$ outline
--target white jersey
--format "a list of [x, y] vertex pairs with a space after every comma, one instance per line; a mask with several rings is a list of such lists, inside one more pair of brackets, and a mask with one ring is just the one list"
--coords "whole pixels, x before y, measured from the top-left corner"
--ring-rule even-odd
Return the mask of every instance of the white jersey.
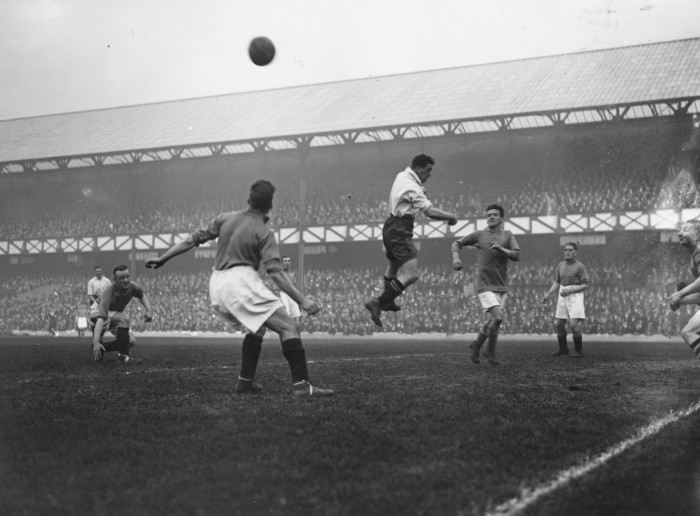
[[[93, 277], [88, 283], [87, 292], [89, 297], [95, 296], [99, 297], [107, 286], [111, 285], [112, 281], [104, 276], [100, 279]], [[91, 299], [91, 305], [95, 303], [95, 301]]]

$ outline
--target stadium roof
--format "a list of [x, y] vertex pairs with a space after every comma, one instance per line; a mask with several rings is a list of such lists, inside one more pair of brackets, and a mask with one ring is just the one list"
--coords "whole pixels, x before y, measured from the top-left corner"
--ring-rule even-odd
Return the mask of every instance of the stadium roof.
[[170, 148], [225, 142], [241, 142], [304, 135], [313, 135], [450, 121], [481, 120], [498, 117], [559, 112], [691, 99], [680, 109], [689, 109], [700, 96], [700, 38], [674, 41], [386, 76], [97, 110], [0, 121], [0, 163]]

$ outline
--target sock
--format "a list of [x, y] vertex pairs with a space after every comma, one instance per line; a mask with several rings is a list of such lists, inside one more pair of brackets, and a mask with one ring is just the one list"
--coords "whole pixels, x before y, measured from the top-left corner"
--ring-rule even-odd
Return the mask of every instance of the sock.
[[563, 335], [559, 334], [557, 334], [557, 338], [559, 346], [559, 349], [563, 352], [568, 352], [567, 339], [567, 335], [565, 332]]
[[574, 347], [576, 351], [581, 352], [582, 350], [582, 336], [583, 335], [579, 334], [578, 335], [574, 334], [573, 339]]
[[308, 381], [308, 373], [305, 352], [300, 338], [293, 338], [282, 341], [282, 348], [283, 354], [289, 364], [293, 383], [296, 383], [304, 380]]
[[689, 345], [690, 347], [693, 351], [698, 360], [700, 360], [700, 338], [699, 338]]
[[382, 307], [388, 304], [405, 291], [405, 286], [396, 278], [392, 278], [389, 282], [384, 291], [379, 298], [379, 302]]
[[255, 378], [257, 366], [262, 344], [263, 338], [250, 333], [245, 335], [242, 345], [242, 361], [240, 371], [240, 377], [249, 380], [254, 380]]
[[129, 336], [129, 328], [118, 328], [116, 337], [115, 346], [118, 352], [122, 355], [130, 355]]
[[496, 346], [498, 335], [498, 329], [490, 331], [488, 335], [487, 354], [492, 357], [495, 357]]
[[482, 346], [488, 337], [488, 335], [487, 324], [484, 324], [480, 329], [476, 339], [475, 342], [475, 346], [478, 350]]
[[103, 343], [103, 347], [105, 348], [105, 352], [109, 352], [118, 351], [118, 345], [117, 341], [112, 341], [107, 343]]

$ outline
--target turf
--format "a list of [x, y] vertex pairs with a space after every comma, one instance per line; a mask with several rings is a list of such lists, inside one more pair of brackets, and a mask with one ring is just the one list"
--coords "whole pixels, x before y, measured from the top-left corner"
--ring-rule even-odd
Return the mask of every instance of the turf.
[[[502, 366], [471, 365], [464, 343], [435, 339], [306, 341], [313, 382], [337, 390], [335, 398], [298, 399], [291, 396], [288, 368], [273, 338], [265, 342], [257, 378], [265, 389], [261, 395], [234, 395], [241, 341], [140, 338], [136, 351], [146, 362], [128, 369], [108, 355], [102, 363], [92, 363], [88, 340], [26, 337], [0, 340], [4, 360], [0, 364], [0, 514], [197, 515], [244, 514], [364, 515], [481, 514], [634, 434], [640, 427], [697, 401], [698, 364], [684, 344], [587, 342], [584, 359], [548, 356], [555, 343], [519, 340], [500, 343]], [[540, 501], [525, 514], [646, 514], [696, 514], [700, 456], [696, 443], [697, 416], [691, 416]]]

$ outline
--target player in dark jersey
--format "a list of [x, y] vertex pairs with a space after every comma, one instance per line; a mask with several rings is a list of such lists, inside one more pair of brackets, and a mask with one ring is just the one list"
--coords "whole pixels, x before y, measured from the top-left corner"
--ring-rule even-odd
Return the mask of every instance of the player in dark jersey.
[[469, 246], [477, 248], [477, 292], [480, 303], [489, 319], [481, 326], [476, 340], [470, 344], [472, 355], [471, 359], [473, 363], [479, 363], [481, 346], [488, 340], [487, 351], [483, 354], [490, 364], [495, 365], [499, 364], [496, 354], [496, 346], [499, 330], [504, 318], [503, 308], [507, 295], [507, 265], [509, 260], [518, 261], [520, 257], [520, 249], [515, 238], [511, 232], [503, 228], [504, 209], [499, 204], [492, 204], [486, 208], [487, 229], [476, 231], [454, 242], [451, 247], [454, 270], [458, 271], [463, 269], [460, 253], [462, 247]]
[[555, 279], [552, 285], [542, 298], [542, 304], [546, 303], [554, 293], [559, 292], [555, 316], [559, 349], [550, 355], [555, 356], [569, 355], [569, 349], [567, 343], [567, 331], [566, 326], [568, 321], [574, 344], [573, 358], [579, 358], [583, 356], [582, 351], [583, 341], [581, 325], [585, 318], [584, 291], [590, 287], [590, 280], [586, 268], [577, 258], [578, 245], [574, 242], [567, 242], [564, 247], [564, 260], [557, 265], [555, 272]]
[[294, 300], [303, 310], [312, 315], [320, 310], [319, 305], [298, 290], [283, 270], [277, 243], [274, 234], [266, 225], [273, 200], [275, 188], [269, 181], [259, 180], [252, 185], [248, 200], [249, 208], [245, 211], [221, 213], [212, 220], [206, 228], [198, 230], [157, 258], [146, 261], [146, 267], [157, 269], [172, 258], [208, 241], [218, 239], [214, 270], [210, 279], [209, 288], [211, 305], [215, 312], [233, 326], [247, 331], [242, 344], [242, 359], [239, 378], [235, 390], [239, 393], [253, 393], [261, 391], [261, 387], [255, 381], [258, 361], [266, 328], [279, 334], [283, 354], [290, 366], [294, 396], [333, 396], [333, 390], [315, 387], [309, 380], [305, 350], [302, 345], [298, 323], [288, 314], [279, 298], [265, 285], [257, 270], [263, 265], [268, 275], [277, 286]]
[[[123, 312], [132, 298], [137, 298], [145, 310], [144, 320], [148, 322], [152, 321], [152, 311], [150, 303], [139, 285], [130, 281], [130, 272], [126, 265], [119, 265], [113, 269], [113, 282], [103, 290], [99, 298], [99, 302], [93, 305], [91, 316], [95, 326], [93, 336], [93, 356], [96, 361], [101, 360], [104, 352], [117, 351], [117, 358], [125, 365], [139, 364], [143, 360], [135, 358], [130, 355], [130, 348], [135, 345], [135, 340], [130, 329], [130, 322]], [[104, 340], [104, 335], [107, 330], [117, 336], [115, 341], [109, 343]]]
[[[683, 224], [679, 232], [679, 243], [690, 250], [691, 256], [690, 263], [691, 271], [694, 281], [688, 285], [679, 284], [680, 289], [667, 298], [670, 309], [675, 311], [682, 305], [700, 305], [700, 219], [692, 219]], [[697, 311], [681, 331], [682, 338], [695, 354], [696, 358], [700, 361], [700, 311]]]

